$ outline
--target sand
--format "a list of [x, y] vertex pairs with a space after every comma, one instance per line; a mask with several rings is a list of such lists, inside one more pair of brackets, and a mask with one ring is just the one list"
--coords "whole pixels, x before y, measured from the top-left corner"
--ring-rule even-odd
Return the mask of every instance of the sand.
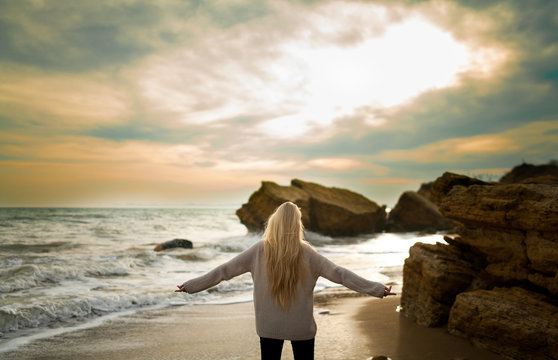
[[[226, 305], [180, 306], [170, 308], [144, 311], [110, 320], [96, 327], [71, 332], [34, 341], [8, 353], [0, 353], [1, 359], [204, 359], [259, 359], [259, 339], [255, 332], [253, 303]], [[322, 296], [316, 300], [315, 313], [318, 330], [316, 338], [316, 359], [368, 359], [376, 355], [383, 355], [395, 360], [427, 359], [432, 360], [471, 359], [501, 360], [502, 358], [485, 350], [476, 348], [463, 339], [449, 335], [443, 328], [429, 329], [416, 325], [395, 310], [401, 298], [378, 299], [367, 297], [354, 297]], [[283, 359], [293, 359], [290, 344], [286, 341], [283, 351]]]

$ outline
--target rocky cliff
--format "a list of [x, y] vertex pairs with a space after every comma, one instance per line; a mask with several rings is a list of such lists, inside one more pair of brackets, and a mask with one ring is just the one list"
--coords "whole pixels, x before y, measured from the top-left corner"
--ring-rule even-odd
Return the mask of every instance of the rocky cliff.
[[528, 183], [511, 184], [483, 183], [450, 174], [445, 174], [431, 185], [431, 189], [440, 189], [436, 195], [441, 213], [459, 224], [455, 235], [446, 237], [447, 244], [430, 245], [418, 243], [412, 247], [404, 266], [404, 282], [401, 302], [406, 315], [425, 326], [438, 326], [447, 324], [450, 333], [471, 339], [475, 344], [514, 359], [558, 359], [558, 186], [543, 179], [539, 182], [532, 177]]
[[250, 196], [248, 203], [244, 204], [236, 213], [242, 223], [251, 231], [263, 231], [266, 220], [279, 205], [286, 201], [295, 202], [302, 210], [302, 220], [306, 229], [326, 235], [335, 236], [347, 236], [365, 233], [372, 233], [384, 230], [386, 218], [385, 208], [380, 206], [361, 195], [346, 189], [327, 187], [317, 184], [296, 179], [292, 179], [290, 186], [281, 186], [273, 182], [262, 182], [260, 188]]

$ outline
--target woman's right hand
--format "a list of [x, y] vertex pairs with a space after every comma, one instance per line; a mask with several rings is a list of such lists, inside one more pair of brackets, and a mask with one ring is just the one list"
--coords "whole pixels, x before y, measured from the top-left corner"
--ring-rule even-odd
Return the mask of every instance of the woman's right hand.
[[183, 284], [181, 285], [177, 285], [178, 289], [179, 290], [175, 290], [175, 292], [185, 292], [185, 293], [187, 292]]

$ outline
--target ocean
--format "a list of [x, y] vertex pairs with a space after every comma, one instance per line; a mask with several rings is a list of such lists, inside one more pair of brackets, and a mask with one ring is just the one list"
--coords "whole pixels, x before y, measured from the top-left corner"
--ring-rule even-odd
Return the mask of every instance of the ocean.
[[[201, 275], [238, 254], [260, 239], [262, 235], [248, 233], [235, 214], [235, 208], [195, 208], [173, 209], [151, 208], [0, 208], [0, 352], [10, 350], [31, 340], [94, 325], [105, 320], [144, 309], [187, 305], [224, 304], [252, 301], [252, 281], [249, 274], [245, 274], [198, 294], [175, 293], [176, 286], [193, 277]], [[402, 267], [410, 246], [419, 241], [427, 243], [443, 242], [442, 234], [424, 236], [414, 233], [396, 234], [386, 233], [334, 238], [308, 232], [305, 237], [319, 252], [333, 261], [368, 279], [392, 285], [396, 292], [400, 292], [402, 284]], [[176, 238], [184, 238], [193, 242], [194, 249], [174, 249], [158, 252], [153, 251], [156, 245]], [[320, 278], [316, 286], [316, 292], [339, 285]]]

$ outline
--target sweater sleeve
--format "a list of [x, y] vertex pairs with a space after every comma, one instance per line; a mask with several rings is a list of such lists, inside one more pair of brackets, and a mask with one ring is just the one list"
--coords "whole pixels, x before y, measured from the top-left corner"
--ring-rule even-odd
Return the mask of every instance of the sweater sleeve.
[[384, 296], [385, 286], [380, 283], [367, 280], [354, 273], [349, 270], [334, 263], [325, 257], [317, 253], [314, 254], [318, 257], [321, 264], [320, 267], [319, 275], [331, 281], [346, 287], [357, 292], [367, 294], [381, 298]]
[[218, 284], [222, 281], [227, 280], [247, 272], [251, 271], [251, 265], [258, 244], [255, 244], [243, 252], [227, 262], [219, 266], [205, 274], [199, 277], [186, 281], [183, 285], [187, 293], [193, 294], [210, 288]]

